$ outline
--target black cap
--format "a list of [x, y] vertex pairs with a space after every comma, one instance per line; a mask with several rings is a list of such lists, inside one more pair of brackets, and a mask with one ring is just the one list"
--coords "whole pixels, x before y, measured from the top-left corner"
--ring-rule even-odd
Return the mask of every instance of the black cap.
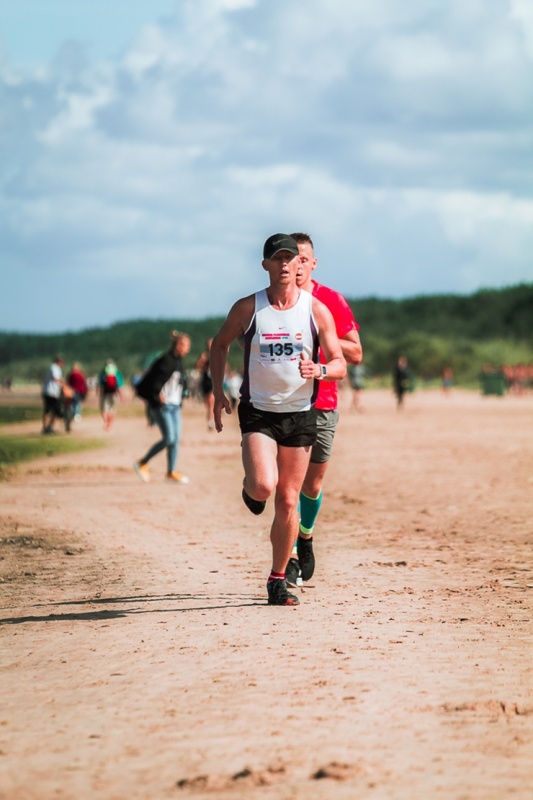
[[264, 244], [263, 253], [263, 258], [268, 259], [273, 258], [274, 254], [282, 250], [287, 250], [295, 255], [299, 254], [298, 244], [290, 235], [282, 233], [276, 233], [268, 238]]

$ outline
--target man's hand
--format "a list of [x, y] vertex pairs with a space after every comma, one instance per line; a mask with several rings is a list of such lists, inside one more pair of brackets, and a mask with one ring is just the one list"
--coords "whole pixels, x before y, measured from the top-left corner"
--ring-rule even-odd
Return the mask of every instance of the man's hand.
[[224, 394], [219, 397], [215, 397], [213, 413], [214, 418], [215, 428], [217, 432], [221, 432], [223, 428], [222, 419], [222, 409], [224, 409], [228, 415], [232, 413], [231, 405], [230, 402]]
[[307, 379], [313, 379], [317, 377], [317, 366], [316, 362], [306, 358], [305, 354], [301, 353], [299, 365], [299, 370], [302, 378]]

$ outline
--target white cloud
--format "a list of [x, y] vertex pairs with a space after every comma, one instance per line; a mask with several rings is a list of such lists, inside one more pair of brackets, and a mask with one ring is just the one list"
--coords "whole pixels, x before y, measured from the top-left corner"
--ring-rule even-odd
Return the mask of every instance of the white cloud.
[[353, 297], [371, 293], [392, 296], [438, 291], [472, 291], [481, 286], [531, 278], [531, 205], [527, 199], [533, 170], [531, 134], [533, 112], [531, 76], [533, 16], [526, 2], [495, 0], [412, 0], [408, 4], [390, 0], [313, 0], [258, 3], [251, 0], [182, 0], [163, 21], [148, 12], [120, 56], [95, 63], [73, 46], [64, 57], [24, 73], [5, 56], [0, 62], [0, 234], [3, 244], [0, 267], [12, 276], [12, 296], [0, 302], [0, 326], [55, 327], [62, 314], [60, 296], [48, 322], [45, 307], [28, 308], [29, 322], [22, 323], [12, 310], [23, 308], [29, 271], [40, 294], [59, 283], [65, 293], [79, 291], [79, 280], [88, 299], [121, 285], [120, 306], [88, 302], [88, 316], [100, 314], [159, 316], [170, 307], [195, 317], [224, 312], [235, 298], [256, 288], [261, 280], [260, 252], [263, 239], [275, 230], [308, 229], [316, 242], [323, 279]]
[[422, 147], [416, 148], [403, 146], [402, 144], [393, 141], [371, 140], [366, 143], [363, 148], [364, 157], [370, 161], [385, 165], [390, 165], [402, 168], [427, 168], [434, 164], [436, 159], [436, 154], [433, 152], [427, 152]]
[[528, 56], [533, 59], [533, 7], [530, 0], [509, 0], [511, 14], [511, 18], [517, 22], [519, 26], [520, 33], [524, 41]]
[[68, 138], [72, 134], [93, 128], [95, 123], [95, 115], [97, 111], [110, 103], [114, 95], [108, 86], [98, 86], [88, 93], [72, 93], [63, 91], [59, 93], [58, 99], [64, 109], [60, 114], [53, 118], [47, 128], [42, 132], [41, 137], [44, 142], [54, 146]]

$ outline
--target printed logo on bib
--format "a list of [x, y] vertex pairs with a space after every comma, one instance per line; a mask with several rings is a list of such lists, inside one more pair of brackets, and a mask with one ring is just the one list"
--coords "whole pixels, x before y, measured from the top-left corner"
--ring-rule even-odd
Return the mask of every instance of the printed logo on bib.
[[296, 333], [293, 339], [288, 332], [280, 332], [278, 333], [266, 333], [260, 334], [260, 353], [261, 361], [266, 362], [282, 362], [299, 360], [300, 355], [303, 351], [303, 338], [301, 333]]

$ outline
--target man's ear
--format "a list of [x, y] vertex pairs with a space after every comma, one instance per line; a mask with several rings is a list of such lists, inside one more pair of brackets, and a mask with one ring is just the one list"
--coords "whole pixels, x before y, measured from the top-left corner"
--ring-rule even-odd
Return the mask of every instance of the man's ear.
[[265, 258], [262, 262], [262, 266], [265, 271], [268, 271], [267, 261]]

